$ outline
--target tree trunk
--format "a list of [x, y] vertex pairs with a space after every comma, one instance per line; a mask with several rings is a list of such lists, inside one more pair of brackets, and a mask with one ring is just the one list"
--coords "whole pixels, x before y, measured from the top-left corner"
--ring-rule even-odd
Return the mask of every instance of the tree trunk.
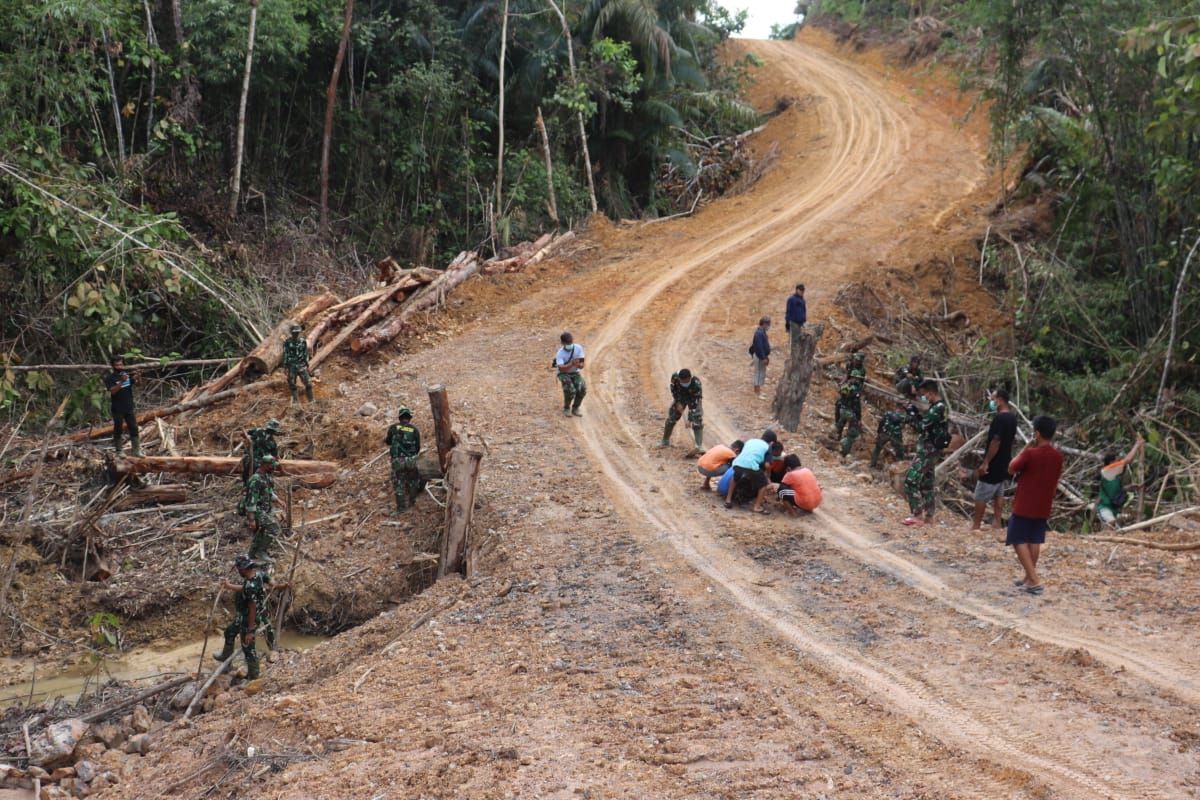
[[505, 139], [505, 70], [507, 39], [509, 1], [504, 0], [502, 9], [501, 40], [498, 68], [498, 140], [495, 191], [495, 204], [496, 214], [503, 215], [504, 209], [502, 197], [503, 183], [503, 170]]
[[1177, 333], [1180, 300], [1190, 264], [1200, 245], [1200, 238], [1197, 238], [1185, 260], [1176, 284], [1171, 306], [1170, 323], [1170, 330], [1165, 360], [1159, 388], [1155, 405], [1155, 414], [1161, 414], [1163, 406]]
[[320, 171], [320, 220], [319, 224], [321, 237], [328, 237], [329, 227], [328, 196], [329, 192], [329, 166], [337, 88], [341, 70], [345, 57], [351, 30], [354, 0], [346, 0], [344, 8], [344, 16], [341, 36], [330, 81], [326, 90], [326, 108], [322, 141], [322, 149]]
[[290, 335], [290, 328], [293, 323], [302, 324], [337, 303], [337, 297], [330, 293], [323, 293], [305, 306], [294, 317], [281, 321], [244, 360], [244, 368], [256, 371], [261, 374], [269, 374], [279, 366], [282, 360], [282, 344]]
[[553, 168], [550, 147], [541, 109], [538, 105], [536, 112], [535, 123], [541, 139], [543, 153], [547, 174], [548, 205], [547, 209], [551, 218], [557, 227], [559, 221], [553, 179]]
[[[155, 96], [157, 89], [157, 59], [151, 56], [149, 69], [150, 76], [148, 111], [145, 132], [145, 143], [148, 148], [153, 136]], [[159, 48], [159, 44], [153, 21], [149, 0], [143, 0], [143, 8], [146, 19], [146, 29], [147, 43], [150, 49], [156, 52]]]
[[120, 110], [120, 105], [116, 87], [111, 54], [110, 41], [108, 35], [107, 28], [102, 28], [103, 45], [105, 50], [106, 62], [112, 108], [114, 116], [115, 133], [117, 138], [117, 153], [116, 166], [120, 167], [123, 163], [125, 158], [125, 145], [122, 120]]
[[319, 351], [314, 354], [309, 363], [310, 369], [314, 369], [333, 352], [362, 325], [366, 323], [378, 309], [391, 299], [392, 292], [384, 293], [372, 303], [349, 324], [332, 340]]
[[236, 135], [234, 168], [231, 183], [231, 192], [228, 211], [231, 219], [237, 217], [237, 207], [241, 189], [241, 175], [243, 162], [246, 110], [252, 67], [253, 52], [255, 41], [258, 4], [259, 0], [250, 0], [250, 8], [249, 25], [246, 54], [239, 106]]
[[112, 507], [111, 511], [119, 511], [152, 504], [167, 505], [187, 502], [188, 496], [187, 486], [180, 484], [161, 484], [131, 490]]
[[[592, 213], [596, 213], [598, 209], [587, 138], [585, 121], [582, 112], [577, 111], [576, 116], [589, 193], [591, 209]], [[572, 88], [578, 86], [578, 80], [574, 55], [572, 35], [563, 10], [558, 7], [553, 0], [545, 0], [559, 19], [562, 31], [567, 43], [568, 64], [570, 84]]]
[[[141, 457], [127, 456], [115, 460], [115, 471], [119, 474], [141, 474], [167, 472], [189, 474], [241, 475], [241, 459], [237, 457], [205, 456], [165, 457]], [[335, 481], [339, 466], [335, 461], [289, 460], [279, 460], [275, 475], [279, 477], [329, 477], [329, 485]]]
[[457, 447], [451, 451], [449, 468], [446, 479], [448, 490], [446, 513], [446, 527], [443, 539], [437, 578], [441, 578], [450, 573], [455, 572], [466, 575], [471, 521], [473, 514], [475, 488], [479, 473], [482, 453]]
[[353, 351], [357, 354], [368, 352], [389, 341], [397, 335], [415, 314], [434, 307], [441, 302], [449, 291], [480, 270], [482, 264], [475, 254], [464, 252], [457, 257], [438, 280], [428, 284], [410, 298], [388, 318], [367, 331], [352, 343]]
[[810, 326], [806, 325], [802, 333], [798, 344], [791, 348], [788, 364], [782, 377], [778, 383], [772, 408], [775, 416], [786, 430], [794, 432], [799, 429], [802, 410], [806, 399], [815, 366], [814, 357], [817, 343], [823, 332], [823, 325], [818, 324]]
[[171, 14], [172, 30], [174, 35], [173, 52], [174, 59], [183, 78], [172, 86], [172, 102], [167, 117], [187, 129], [193, 127], [198, 120], [201, 99], [197, 81], [191, 71], [186, 48], [186, 43], [182, 23], [181, 0], [169, 0]]
[[443, 476], [448, 471], [450, 454], [456, 443], [451, 421], [450, 408], [446, 389], [441, 384], [427, 387], [430, 400], [435, 439], [439, 465]]

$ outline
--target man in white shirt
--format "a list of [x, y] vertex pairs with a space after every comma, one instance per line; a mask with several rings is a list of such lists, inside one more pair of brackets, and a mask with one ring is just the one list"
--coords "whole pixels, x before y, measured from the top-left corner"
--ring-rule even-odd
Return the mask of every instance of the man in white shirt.
[[584, 348], [574, 343], [571, 332], [563, 332], [560, 337], [561, 347], [555, 355], [554, 364], [563, 390], [563, 415], [581, 417], [580, 406], [586, 394], [586, 385], [582, 375], [585, 357]]

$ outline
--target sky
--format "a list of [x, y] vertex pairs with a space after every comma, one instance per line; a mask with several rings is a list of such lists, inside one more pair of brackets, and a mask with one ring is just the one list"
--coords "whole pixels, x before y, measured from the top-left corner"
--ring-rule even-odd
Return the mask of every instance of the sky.
[[750, 12], [745, 28], [739, 35], [740, 37], [766, 39], [772, 24], [787, 24], [797, 19], [794, 13], [797, 0], [722, 0], [722, 5], [734, 12], [745, 8]]

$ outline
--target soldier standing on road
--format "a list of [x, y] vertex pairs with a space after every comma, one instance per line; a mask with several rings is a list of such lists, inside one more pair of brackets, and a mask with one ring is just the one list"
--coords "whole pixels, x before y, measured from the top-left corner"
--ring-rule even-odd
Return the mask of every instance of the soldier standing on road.
[[268, 646], [273, 648], [275, 633], [267, 618], [266, 607], [267, 594], [273, 589], [285, 589], [290, 587], [286, 582], [272, 585], [268, 575], [258, 570], [258, 564], [250, 556], [238, 555], [233, 563], [241, 578], [240, 582], [223, 582], [223, 588], [235, 591], [235, 614], [233, 620], [224, 630], [224, 649], [212, 656], [216, 661], [223, 662], [233, 654], [235, 638], [240, 634], [243, 654], [247, 665], [247, 679], [252, 680], [259, 677], [259, 662], [255, 644], [256, 628], [266, 625]]
[[796, 284], [794, 294], [788, 298], [785, 316], [785, 330], [790, 334], [790, 345], [792, 349], [796, 348], [800, 340], [804, 325], [807, 319], [806, 302], [804, 297], [805, 289], [804, 284]]
[[672, 402], [669, 408], [660, 447], [669, 447], [671, 435], [676, 424], [682, 417], [685, 407], [688, 411], [687, 424], [692, 428], [696, 450], [703, 450], [702, 438], [703, 424], [702, 391], [700, 379], [692, 374], [690, 370], [685, 368], [672, 375], [670, 381], [670, 387]]
[[307, 401], [311, 403], [314, 397], [309, 369], [309, 355], [307, 342], [300, 336], [302, 328], [299, 324], [293, 324], [290, 329], [290, 338], [284, 341], [283, 348], [282, 364], [287, 372], [287, 379], [291, 394], [291, 403], [295, 405], [298, 401], [298, 389], [296, 383], [298, 377], [303, 381]]
[[277, 458], [266, 454], [260, 461], [259, 469], [251, 478], [248, 484], [244, 504], [249, 526], [254, 533], [248, 555], [252, 558], [267, 557], [274, 548], [280, 533], [280, 526], [274, 517], [273, 505], [280, 503], [273, 486], [273, 473], [277, 465]]
[[554, 363], [563, 393], [563, 416], [582, 416], [580, 406], [586, 394], [586, 384], [581, 372], [584, 366], [585, 356], [583, 347], [574, 343], [571, 332], [563, 332], [560, 337], [561, 348], [556, 353]]
[[411, 424], [413, 412], [408, 407], [400, 407], [398, 414], [398, 422], [389, 427], [386, 438], [391, 461], [391, 477], [397, 513], [404, 511], [408, 508], [414, 506], [421, 489], [421, 482], [417, 466], [417, 457], [420, 451], [420, 435], [418, 429]]
[[122, 425], [128, 429], [132, 455], [141, 457], [142, 453], [140, 448], [139, 437], [132, 386], [140, 381], [137, 372], [131, 374], [125, 370], [124, 360], [122, 356], [114, 356], [110, 362], [112, 371], [103, 378], [104, 384], [110, 395], [111, 411], [113, 422], [113, 444], [116, 455], [120, 456], [122, 445]]
[[916, 453], [906, 475], [905, 484], [906, 495], [912, 515], [903, 521], [904, 525], [919, 526], [932, 522], [936, 504], [935, 469], [943, 451], [950, 442], [947, 406], [940, 397], [937, 383], [932, 380], [924, 380], [917, 389], [929, 404], [929, 409], [921, 416]]
[[896, 460], [904, 460], [907, 456], [903, 438], [903, 427], [910, 419], [906, 404], [902, 402], [897, 402], [895, 410], [885, 412], [880, 419], [878, 424], [875, 444], [870, 464], [872, 468], [879, 468], [879, 457], [890, 443]]

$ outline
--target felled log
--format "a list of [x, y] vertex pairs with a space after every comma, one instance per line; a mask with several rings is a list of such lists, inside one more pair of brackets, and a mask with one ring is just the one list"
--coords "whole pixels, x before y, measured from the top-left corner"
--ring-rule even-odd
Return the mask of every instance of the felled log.
[[391, 301], [392, 291], [386, 291], [378, 297], [334, 338], [310, 359], [310, 368], [314, 368], [332, 353], [363, 324], [370, 318], [375, 311], [385, 303]]
[[567, 231], [549, 242], [534, 253], [523, 266], [525, 267], [535, 265], [547, 257], [565, 243], [574, 239], [576, 235], [574, 231]]
[[[174, 457], [136, 457], [130, 456], [115, 460], [115, 471], [119, 474], [140, 474], [164, 472], [195, 474], [241, 475], [241, 459], [236, 457], [202, 456]], [[275, 475], [286, 477], [296, 476], [305, 485], [314, 488], [331, 485], [336, 479], [338, 466], [335, 462], [304, 460], [283, 460], [278, 463]]]
[[299, 312], [288, 319], [281, 321], [259, 345], [244, 358], [244, 369], [254, 370], [261, 374], [268, 374], [278, 367], [282, 359], [282, 344], [290, 335], [291, 324], [303, 324], [325, 310], [337, 303], [337, 297], [330, 293], [323, 293], [309, 303]]
[[115, 511], [125, 510], [145, 505], [155, 504], [159, 505], [185, 503], [188, 499], [188, 491], [186, 486], [182, 484], [162, 484], [153, 486], [148, 486], [129, 490], [111, 509]]
[[388, 286], [382, 287], [363, 293], [334, 305], [328, 309], [331, 313], [343, 311], [375, 300], [383, 294], [392, 294], [394, 299], [399, 299], [396, 293], [421, 284], [429, 283], [437, 279], [442, 273], [438, 270], [425, 267], [417, 267], [411, 269], [397, 271]]
[[482, 267], [476, 253], [465, 251], [457, 257], [440, 277], [417, 292], [390, 316], [382, 322], [364, 332], [361, 336], [352, 341], [352, 350], [357, 354], [368, 352], [391, 340], [404, 328], [413, 315], [434, 307], [441, 302], [449, 291], [477, 272]]
[[[303, 307], [278, 324], [272, 331], [249, 355], [240, 360], [228, 371], [212, 381], [189, 391], [180, 399], [184, 402], [201, 397], [213, 395], [221, 392], [248, 369], [250, 365], [249, 359], [259, 353], [269, 342], [277, 341], [275, 349], [275, 367], [281, 357], [282, 339], [288, 336], [287, 329], [293, 321], [303, 324], [336, 303], [337, 297], [329, 293], [323, 293], [312, 300]], [[266, 363], [260, 361], [258, 367], [261, 373], [268, 373], [272, 370], [265, 369]], [[282, 338], [275, 338], [282, 332]]]

